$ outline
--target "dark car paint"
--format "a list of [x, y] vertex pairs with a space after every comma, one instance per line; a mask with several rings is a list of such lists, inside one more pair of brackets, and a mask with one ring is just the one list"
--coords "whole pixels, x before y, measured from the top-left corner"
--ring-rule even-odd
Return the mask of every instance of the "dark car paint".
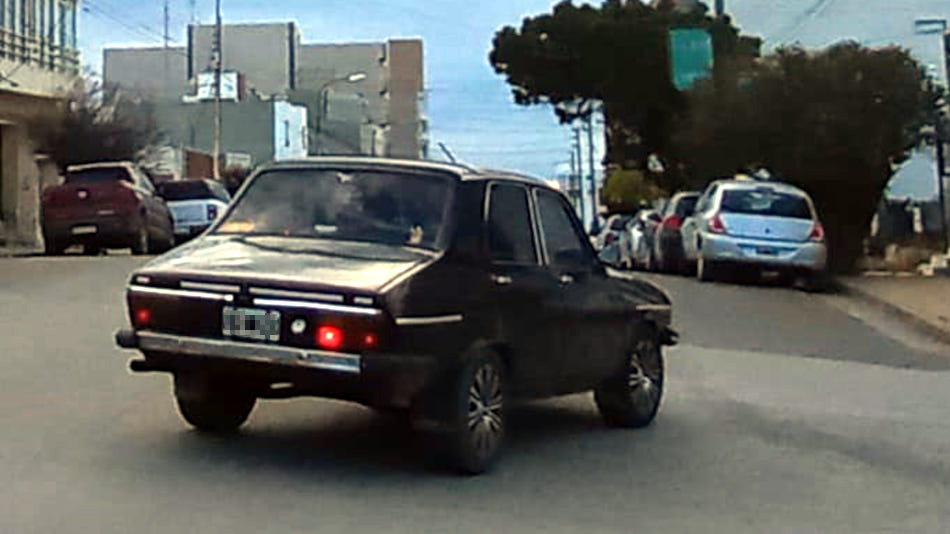
[[[145, 354], [146, 360], [136, 365], [141, 370], [180, 372], [214, 369], [262, 387], [278, 380], [294, 381], [296, 387], [288, 396], [311, 395], [351, 400], [371, 405], [405, 407], [426, 388], [439, 386], [473, 347], [492, 347], [506, 363], [511, 391], [517, 396], [538, 397], [582, 391], [595, 387], [609, 372], [622, 368], [635, 335], [656, 335], [670, 342], [670, 302], [665, 293], [646, 281], [615, 276], [597, 262], [564, 273], [546, 265], [519, 267], [491, 264], [487, 250], [485, 199], [489, 184], [498, 181], [553, 191], [542, 183], [514, 176], [475, 173], [462, 167], [446, 167], [424, 172], [441, 172], [456, 182], [444, 250], [437, 252], [359, 243], [335, 243], [332, 251], [287, 251], [278, 246], [266, 248], [237, 237], [210, 233], [151, 262], [132, 275], [132, 283], [145, 279], [152, 285], [174, 288], [184, 281], [239, 285], [235, 303], [249, 303], [248, 286], [341, 294], [348, 305], [358, 296], [370, 297], [383, 312], [377, 326], [382, 333], [380, 349], [361, 352], [363, 373], [357, 378], [328, 372], [178, 357], [172, 354]], [[159, 328], [177, 334], [220, 338], [221, 303], [181, 306], [176, 301], [155, 318]], [[332, 161], [274, 165], [268, 170], [319, 167], [412, 170], [416, 164], [370, 160], [336, 163]], [[427, 325], [397, 325], [397, 318], [412, 318], [463, 315], [464, 321]], [[509, 277], [511, 284], [498, 284], [499, 277]], [[135, 297], [129, 296], [130, 321]], [[581, 242], [595, 258], [589, 241]], [[294, 343], [282, 334], [281, 345]]]
[[[59, 185], [51, 186], [44, 190], [42, 208], [42, 223], [44, 239], [64, 247], [73, 244], [92, 244], [98, 246], [122, 248], [133, 241], [139, 228], [144, 222], [150, 239], [156, 242], [166, 242], [173, 239], [173, 226], [171, 214], [163, 200], [150, 185], [135, 180], [148, 180], [145, 176], [140, 176], [127, 183], [135, 193], [135, 199], [117, 200], [110, 193], [117, 185], [113, 182], [69, 182]], [[72, 228], [85, 225], [95, 225], [98, 230], [95, 234], [73, 235]]]

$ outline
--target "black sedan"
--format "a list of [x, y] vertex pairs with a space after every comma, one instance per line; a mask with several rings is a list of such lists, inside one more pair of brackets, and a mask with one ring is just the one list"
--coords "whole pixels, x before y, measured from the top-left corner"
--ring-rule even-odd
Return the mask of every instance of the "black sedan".
[[347, 400], [386, 410], [403, 410], [451, 465], [465, 472], [483, 472], [497, 455], [505, 429], [505, 410], [511, 399], [547, 397], [591, 390], [607, 424], [636, 428], [651, 423], [659, 407], [663, 386], [662, 346], [674, 343], [669, 297], [650, 283], [620, 277], [600, 264], [566, 198], [540, 181], [517, 175], [435, 163], [356, 158], [322, 158], [267, 166], [249, 178], [223, 216], [201, 237], [153, 261], [131, 275], [127, 296], [131, 326], [115, 334], [120, 347], [139, 350], [144, 357], [131, 361], [132, 371], [171, 373], [180, 412], [186, 421], [202, 431], [233, 431], [247, 419], [257, 399], [315, 396]]

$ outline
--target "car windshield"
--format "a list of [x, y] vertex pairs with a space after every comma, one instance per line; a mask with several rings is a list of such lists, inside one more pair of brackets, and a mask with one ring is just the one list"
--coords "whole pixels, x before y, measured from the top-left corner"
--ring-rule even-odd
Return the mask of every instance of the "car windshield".
[[112, 167], [108, 168], [103, 168], [87, 169], [68, 172], [65, 178], [65, 183], [70, 184], [83, 184], [98, 183], [122, 181], [131, 182], [131, 179], [126, 169], [119, 167]]
[[204, 181], [192, 181], [182, 181], [166, 182], [160, 185], [160, 190], [162, 195], [165, 200], [172, 201], [195, 200], [214, 199], [215, 195]]
[[271, 235], [368, 242], [438, 249], [450, 199], [451, 181], [442, 175], [387, 171], [343, 170], [298, 170], [270, 170], [257, 176], [237, 200], [234, 208], [221, 223], [216, 234]]
[[675, 205], [674, 210], [675, 214], [682, 216], [687, 216], [693, 212], [698, 200], [698, 195], [690, 195], [679, 198]]
[[803, 196], [789, 193], [779, 192], [769, 188], [749, 190], [744, 189], [724, 191], [719, 211], [726, 213], [771, 216], [805, 219], [813, 218], [811, 210], [807, 201]]

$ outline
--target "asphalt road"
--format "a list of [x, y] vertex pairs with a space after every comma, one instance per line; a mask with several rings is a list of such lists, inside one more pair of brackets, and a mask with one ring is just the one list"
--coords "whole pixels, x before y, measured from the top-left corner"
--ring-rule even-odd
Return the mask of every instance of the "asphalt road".
[[683, 344], [668, 353], [667, 395], [655, 425], [640, 431], [613, 431], [602, 426], [589, 394], [533, 403], [512, 410], [509, 443], [502, 461], [491, 474], [465, 479], [432, 467], [399, 424], [358, 406], [319, 400], [270, 401], [259, 404], [241, 435], [211, 439], [187, 429], [174, 410], [167, 376], [133, 376], [125, 369], [130, 355], [113, 347], [112, 331], [124, 322], [122, 291], [128, 272], [142, 260], [133, 257], [0, 259], [0, 533], [22, 533], [501, 532], [946, 532], [950, 527], [950, 424], [946, 415], [950, 399], [950, 352], [840, 297], [810, 295], [783, 288], [706, 284], [670, 277], [653, 277], [673, 295]]

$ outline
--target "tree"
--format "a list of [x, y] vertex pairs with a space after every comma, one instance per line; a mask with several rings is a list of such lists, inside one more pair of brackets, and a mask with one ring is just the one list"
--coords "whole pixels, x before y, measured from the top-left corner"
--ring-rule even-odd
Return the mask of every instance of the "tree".
[[750, 60], [758, 55], [759, 39], [740, 36], [728, 17], [711, 18], [703, 4], [688, 12], [673, 9], [669, 3], [661, 3], [656, 9], [637, 0], [608, 0], [599, 7], [585, 5], [577, 7], [567, 0], [555, 5], [551, 13], [526, 18], [519, 29], [507, 25], [496, 33], [489, 59], [496, 72], [505, 76], [512, 89], [515, 102], [524, 105], [551, 103], [560, 120], [565, 123], [588, 116], [596, 103], [602, 103], [607, 125], [607, 161], [625, 168], [641, 168], [649, 154], [662, 154], [666, 151], [673, 117], [683, 107], [682, 94], [672, 85], [668, 48], [668, 32], [671, 27], [705, 28], [711, 33], [716, 65]]
[[601, 202], [607, 209], [608, 213], [634, 213], [639, 210], [644, 203], [663, 197], [665, 192], [651, 180], [648, 179], [647, 175], [644, 171], [633, 169], [616, 169], [609, 173], [601, 193]]
[[122, 92], [118, 87], [105, 85], [89, 78], [80, 80], [69, 94], [63, 113], [58, 117], [33, 124], [32, 129], [36, 134], [41, 150], [50, 155], [61, 169], [69, 165], [101, 161], [136, 160], [139, 154], [157, 141], [157, 130], [152, 103]]
[[689, 114], [682, 117], [673, 140], [673, 157], [686, 164], [694, 186], [699, 186], [719, 176], [731, 175], [744, 166], [762, 166], [811, 194], [827, 231], [831, 268], [836, 271], [849, 270], [858, 257], [875, 209], [896, 166], [907, 158], [910, 150], [919, 144], [921, 128], [930, 121], [938, 96], [921, 67], [906, 50], [895, 48], [869, 49], [854, 43], [842, 43], [818, 52], [809, 52], [799, 47], [784, 47], [755, 65], [735, 69], [727, 75], [705, 83], [689, 96]]

